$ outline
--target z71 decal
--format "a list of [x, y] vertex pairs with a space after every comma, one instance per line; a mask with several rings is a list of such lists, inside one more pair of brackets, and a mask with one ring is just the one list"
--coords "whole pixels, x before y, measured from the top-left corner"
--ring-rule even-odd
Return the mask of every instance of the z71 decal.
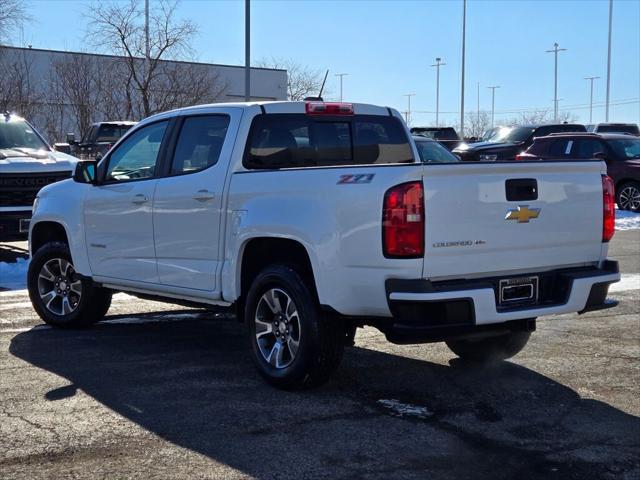
[[340, 178], [337, 184], [367, 184], [371, 182], [376, 174], [347, 174], [345, 175], [340, 175]]

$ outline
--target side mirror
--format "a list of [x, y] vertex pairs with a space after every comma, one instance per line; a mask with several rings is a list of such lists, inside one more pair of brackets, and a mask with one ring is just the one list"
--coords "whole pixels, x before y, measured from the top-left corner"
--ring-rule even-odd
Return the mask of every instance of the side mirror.
[[67, 133], [66, 140], [66, 142], [70, 145], [75, 144], [76, 142], [74, 133], [70, 132], [71, 133]]
[[96, 184], [97, 178], [97, 173], [96, 162], [92, 161], [81, 161], [76, 164], [76, 166], [73, 177], [73, 180], [78, 183], [92, 184]]
[[608, 161], [608, 160], [605, 153], [603, 152], [598, 152], [593, 155], [593, 157], [596, 159], [602, 160], [606, 162]]

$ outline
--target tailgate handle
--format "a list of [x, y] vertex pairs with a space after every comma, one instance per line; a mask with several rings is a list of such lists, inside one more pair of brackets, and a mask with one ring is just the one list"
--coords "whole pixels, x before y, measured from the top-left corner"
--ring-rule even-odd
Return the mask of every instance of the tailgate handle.
[[536, 179], [509, 179], [505, 181], [506, 197], [507, 201], [523, 201], [538, 200], [538, 188]]

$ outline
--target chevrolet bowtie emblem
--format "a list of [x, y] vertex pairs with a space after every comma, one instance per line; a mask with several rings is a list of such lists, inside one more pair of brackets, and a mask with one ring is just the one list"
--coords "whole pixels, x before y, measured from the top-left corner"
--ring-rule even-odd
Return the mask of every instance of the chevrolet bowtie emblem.
[[530, 219], [538, 218], [541, 209], [535, 208], [529, 208], [527, 204], [523, 206], [518, 206], [517, 208], [509, 210], [505, 216], [505, 220], [516, 220], [520, 223], [528, 223]]

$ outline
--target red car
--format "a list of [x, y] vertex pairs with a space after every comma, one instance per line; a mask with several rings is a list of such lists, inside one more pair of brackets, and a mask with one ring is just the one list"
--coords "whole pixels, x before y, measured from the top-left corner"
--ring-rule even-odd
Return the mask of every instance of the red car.
[[640, 212], [640, 137], [626, 134], [565, 133], [567, 134], [553, 134], [548, 136], [535, 138], [533, 144], [523, 153], [516, 156], [516, 160], [542, 160], [603, 159], [607, 164], [607, 173], [614, 180], [618, 209]]

